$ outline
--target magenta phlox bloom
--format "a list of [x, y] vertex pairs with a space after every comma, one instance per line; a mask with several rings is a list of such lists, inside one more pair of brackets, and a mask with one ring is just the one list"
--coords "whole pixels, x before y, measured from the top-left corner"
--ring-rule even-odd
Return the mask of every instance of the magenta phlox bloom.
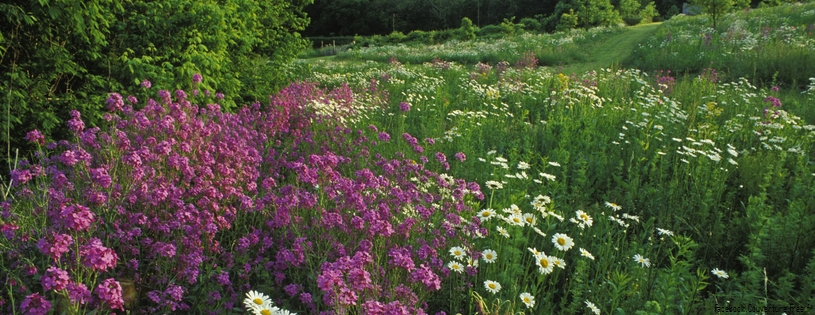
[[51, 308], [51, 303], [38, 293], [34, 293], [26, 297], [21, 304], [21, 309], [24, 314], [37, 315], [44, 315], [48, 313]]
[[57, 267], [52, 266], [47, 269], [45, 273], [41, 279], [42, 287], [47, 291], [52, 290], [59, 291], [65, 289], [70, 283], [70, 278], [67, 271], [61, 269]]
[[94, 270], [103, 272], [115, 267], [118, 257], [113, 250], [104, 246], [98, 238], [92, 238], [88, 243], [80, 247], [80, 252], [82, 259], [83, 265]]
[[119, 282], [111, 278], [107, 278], [98, 285], [94, 291], [99, 300], [111, 309], [116, 309], [124, 311], [124, 302], [122, 296], [122, 288]]

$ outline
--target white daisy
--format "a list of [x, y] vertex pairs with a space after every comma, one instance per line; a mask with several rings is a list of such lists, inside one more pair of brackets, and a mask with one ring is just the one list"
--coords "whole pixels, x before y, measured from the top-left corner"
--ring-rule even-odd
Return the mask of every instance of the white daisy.
[[485, 184], [487, 187], [487, 188], [495, 190], [496, 189], [502, 189], [503, 187], [502, 183], [497, 181], [491, 180], [490, 181], [486, 181]]
[[523, 170], [528, 169], [530, 168], [530, 164], [527, 163], [519, 160], [517, 168]]
[[447, 267], [451, 270], [456, 272], [461, 273], [464, 271], [464, 266], [460, 263], [456, 261], [452, 261], [448, 263]]
[[464, 249], [458, 246], [455, 246], [449, 250], [450, 254], [457, 259], [462, 260], [466, 257], [466, 253], [465, 253]]
[[556, 247], [557, 248], [562, 251], [566, 251], [573, 247], [574, 246], [574, 242], [572, 238], [571, 239], [568, 235], [561, 233], [555, 233], [557, 234], [553, 235], [552, 241], [553, 243]]
[[483, 258], [486, 263], [494, 263], [497, 258], [497, 252], [493, 250], [489, 249], [484, 249], [486, 250], [482, 251], [482, 256]]
[[658, 234], [661, 235], [673, 236], [674, 235], [672, 231], [665, 229], [657, 228]]
[[552, 166], [558, 167], [562, 166], [557, 162], [548, 162], [548, 164]]
[[650, 267], [650, 262], [648, 258], [645, 258], [639, 254], [637, 254], [632, 258], [636, 261], [634, 262], [640, 263], [642, 267]]
[[253, 290], [247, 293], [244, 302], [245, 305], [250, 312], [257, 308], [262, 306], [271, 304], [270, 298], [266, 295], [257, 291]]
[[484, 283], [484, 286], [487, 290], [488, 291], [494, 294], [499, 292], [501, 288], [501, 286], [498, 282], [490, 280], [486, 280]]
[[534, 227], [533, 226], [533, 230], [537, 233], [543, 237], [546, 237], [546, 234], [539, 229], [540, 228]]
[[625, 213], [621, 216], [625, 219], [633, 220], [637, 222], [639, 222], [639, 217], [634, 215], [630, 215], [626, 213]]
[[492, 209], [483, 209], [478, 212], [477, 217], [482, 221], [480, 222], [484, 222], [488, 221], [495, 216], [495, 211]]
[[562, 268], [560, 269], [565, 269], [566, 264], [564, 260], [560, 258], [556, 257], [549, 257], [552, 258], [552, 264], [556, 266]]
[[616, 211], [617, 210], [621, 210], [621, 206], [618, 205], [614, 203], [609, 202], [605, 202], [605, 205], [610, 208]]
[[714, 268], [712, 271], [713, 274], [720, 278], [725, 279], [729, 278], [729, 275], [724, 271], [717, 268]]
[[600, 309], [593, 303], [586, 300], [585, 302], [586, 306], [592, 310], [596, 315], [600, 315], [601, 313]]
[[252, 310], [253, 314], [262, 315], [275, 315], [279, 314], [281, 310], [277, 307], [267, 304], [268, 305], [263, 305]]
[[580, 251], [582, 256], [585, 257], [589, 258], [589, 259], [593, 260], [595, 259], [593, 255], [589, 252], [583, 248], [579, 248]]
[[545, 173], [539, 173], [540, 176], [550, 181], [554, 181], [556, 180], [556, 176], [551, 174]]
[[520, 294], [520, 298], [527, 308], [533, 308], [535, 304], [535, 300], [534, 296], [529, 293], [525, 292]]
[[523, 217], [521, 215], [513, 213], [507, 217], [506, 222], [510, 224], [511, 225], [519, 226], [523, 226], [525, 225], [525, 221]]
[[508, 233], [506, 229], [498, 225], [497, 230], [502, 236], [506, 238], [510, 238], [510, 234]]
[[526, 225], [533, 226], [536, 224], [536, 217], [534, 214], [528, 213], [524, 213], [522, 217], [526, 224]]
[[593, 225], [593, 219], [586, 213], [582, 210], [577, 210], [576, 213], [577, 219], [581, 221], [584, 225], [591, 226]]
[[539, 251], [535, 248], [533, 248], [529, 247], [528, 250], [529, 251], [534, 255], [536, 256], [540, 254], [541, 254], [543, 253]]
[[550, 257], [545, 255], [546, 254], [541, 253], [541, 254], [535, 256], [537, 266], [539, 267], [539, 272], [542, 274], [547, 274], [551, 273], [554, 269], [553, 270], [554, 266]]

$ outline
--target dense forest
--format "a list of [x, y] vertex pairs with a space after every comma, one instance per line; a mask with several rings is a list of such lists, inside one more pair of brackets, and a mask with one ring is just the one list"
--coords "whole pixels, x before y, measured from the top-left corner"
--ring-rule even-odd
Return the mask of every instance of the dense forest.
[[[573, 10], [579, 15], [592, 16], [612, 15], [625, 10], [627, 0], [566, 0], [562, 1], [550, 0], [317, 0], [305, 9], [312, 22], [304, 32], [304, 36], [341, 36], [387, 34], [396, 31], [407, 33], [414, 30], [437, 30], [459, 27], [462, 18], [467, 17], [478, 27], [499, 24], [506, 19], [516, 22], [525, 18], [531, 18], [540, 22], [544, 32], [553, 30], [563, 14]], [[655, 20], [665, 19], [680, 13], [684, 0], [636, 0], [637, 9], [643, 9], [651, 2], [658, 12]], [[600, 23], [586, 23], [580, 26], [594, 26], [604, 24]], [[750, 4], [755, 7], [760, 1], [753, 0]], [[743, 6], [747, 5], [749, 0], [744, 0]], [[614, 20], [602, 17], [598, 20]]]

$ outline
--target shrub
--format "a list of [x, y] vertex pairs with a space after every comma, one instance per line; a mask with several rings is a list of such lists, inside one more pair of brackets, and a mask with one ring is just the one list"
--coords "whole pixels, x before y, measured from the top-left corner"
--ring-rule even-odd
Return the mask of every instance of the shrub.
[[478, 36], [484, 36], [503, 33], [503, 31], [502, 27], [497, 25], [486, 25], [488, 26], [481, 27], [479, 31]]
[[459, 30], [460, 34], [459, 39], [466, 40], [472, 40], [476, 38], [476, 28], [468, 17], [463, 17], [461, 23], [461, 25]]
[[541, 24], [537, 19], [531, 18], [524, 18], [520, 20], [520, 24], [523, 25], [523, 29], [529, 31], [539, 31], [541, 28]]

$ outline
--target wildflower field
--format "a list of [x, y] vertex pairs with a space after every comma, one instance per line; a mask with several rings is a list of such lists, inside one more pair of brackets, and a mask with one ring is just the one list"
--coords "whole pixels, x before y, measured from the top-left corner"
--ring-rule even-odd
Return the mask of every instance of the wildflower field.
[[[515, 60], [491, 62], [487, 59], [445, 60], [463, 50], [453, 45], [436, 47], [439, 56], [425, 60], [428, 49], [358, 51], [339, 59], [302, 61], [293, 68], [301, 78], [274, 96], [229, 114], [217, 104], [225, 95], [199, 91], [200, 75], [193, 76], [186, 90], [169, 91], [143, 80], [138, 95], [109, 94], [104, 126], [88, 127], [76, 110], [68, 124], [74, 138], [48, 143], [36, 129], [25, 138], [39, 148], [35, 158], [19, 161], [0, 205], [0, 314], [162, 314], [617, 314], [812, 313], [815, 302], [815, 149], [815, 78], [789, 79], [780, 70], [765, 81], [734, 75], [735, 61], [705, 60], [704, 68], [606, 69], [574, 74], [539, 66], [535, 50], [520, 49]], [[704, 47], [704, 34], [690, 27], [707, 21], [701, 16], [667, 23], [660, 29]], [[739, 32], [758, 38], [765, 27], [742, 22], [754, 13], [737, 13], [722, 20], [720, 27], [742, 25]], [[788, 40], [805, 47], [802, 58], [813, 58], [812, 34], [797, 27]], [[815, 27], [815, 5], [789, 6], [806, 28]], [[667, 53], [656, 48], [638, 55]], [[769, 25], [771, 35], [784, 25]]]

